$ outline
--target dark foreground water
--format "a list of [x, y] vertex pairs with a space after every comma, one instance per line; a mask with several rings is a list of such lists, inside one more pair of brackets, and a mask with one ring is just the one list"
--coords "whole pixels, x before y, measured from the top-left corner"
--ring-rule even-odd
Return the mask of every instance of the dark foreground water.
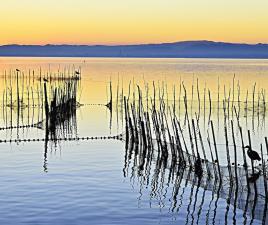
[[[141, 175], [138, 179], [134, 168], [130, 167], [125, 178], [123, 173], [124, 163], [124, 144], [118, 141], [105, 141], [98, 141], [62, 144], [61, 149], [49, 151], [46, 166], [46, 173], [44, 170], [43, 145], [33, 143], [16, 146], [9, 145], [1, 146], [0, 203], [0, 224], [99, 224], [227, 224], [235, 223], [242, 224], [246, 219], [250, 224], [251, 210], [243, 218], [243, 211], [230, 205], [229, 211], [226, 218], [226, 209], [228, 205], [225, 199], [220, 198], [210, 190], [206, 190], [200, 187], [197, 189], [190, 181], [182, 180], [179, 188], [177, 179], [172, 183], [168, 184], [168, 169], [163, 177], [160, 172], [157, 186], [154, 182], [157, 178], [152, 174], [148, 183]], [[178, 193], [176, 200], [172, 197], [177, 189]], [[260, 220], [254, 220], [252, 224], [261, 224]]]

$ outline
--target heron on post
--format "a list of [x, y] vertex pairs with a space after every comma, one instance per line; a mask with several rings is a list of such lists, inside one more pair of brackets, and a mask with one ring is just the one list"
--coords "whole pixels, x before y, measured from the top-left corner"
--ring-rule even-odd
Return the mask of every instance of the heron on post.
[[256, 151], [252, 150], [251, 146], [248, 145], [243, 148], [247, 149], [247, 154], [250, 159], [251, 159], [252, 163], [252, 167], [253, 173], [249, 179], [250, 182], [254, 182], [258, 179], [260, 175], [260, 170], [258, 173], [254, 173], [254, 161], [261, 161], [261, 157], [260, 156]]
[[256, 151], [252, 150], [252, 148], [248, 145], [243, 148], [247, 149], [247, 154], [250, 159], [254, 161], [257, 160], [257, 161], [261, 161], [261, 157], [260, 156]]

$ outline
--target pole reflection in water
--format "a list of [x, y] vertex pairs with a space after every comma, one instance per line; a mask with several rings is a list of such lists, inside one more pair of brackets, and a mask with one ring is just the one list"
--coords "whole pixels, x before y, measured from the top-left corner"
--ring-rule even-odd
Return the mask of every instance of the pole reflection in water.
[[[267, 210], [267, 200], [262, 193], [243, 191], [242, 186], [234, 184], [232, 185], [225, 179], [220, 187], [216, 178], [206, 176], [198, 177], [193, 170], [189, 167], [182, 166], [177, 163], [172, 163], [172, 159], [161, 158], [159, 151], [152, 149], [148, 150], [146, 155], [143, 146], [130, 141], [126, 146], [123, 173], [123, 177], [129, 177], [132, 184], [137, 183], [140, 194], [138, 198], [139, 205], [145, 202], [148, 197], [150, 200], [150, 207], [159, 207], [160, 212], [163, 209], [168, 210], [174, 219], [181, 216], [180, 213], [185, 214], [185, 224], [241, 224], [241, 218], [237, 218], [237, 210], [243, 211], [242, 224], [254, 224], [254, 220], [261, 220], [262, 224], [266, 224]], [[238, 168], [238, 173], [242, 172]], [[260, 185], [260, 182], [255, 185]], [[223, 211], [225, 212], [222, 218]]]

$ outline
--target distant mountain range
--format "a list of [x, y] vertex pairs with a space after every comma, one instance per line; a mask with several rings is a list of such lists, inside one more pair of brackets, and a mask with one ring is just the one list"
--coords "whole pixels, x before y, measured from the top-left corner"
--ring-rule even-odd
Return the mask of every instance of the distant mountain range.
[[55, 57], [135, 57], [158, 58], [257, 58], [268, 59], [268, 44], [248, 44], [230, 43], [207, 41], [183, 41], [183, 42], [152, 44], [126, 45], [109, 46], [107, 45], [4, 45], [0, 46], [0, 56], [10, 56]]

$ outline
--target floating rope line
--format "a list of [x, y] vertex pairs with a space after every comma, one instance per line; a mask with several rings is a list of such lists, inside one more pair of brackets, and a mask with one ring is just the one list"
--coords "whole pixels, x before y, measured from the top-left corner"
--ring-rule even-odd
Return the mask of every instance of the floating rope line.
[[42, 127], [41, 128], [41, 123], [35, 123], [37, 124], [26, 125], [14, 126], [4, 127], [0, 127], [0, 130], [17, 129], [22, 128], [31, 128], [29, 127], [34, 128], [36, 128], [41, 129]]
[[52, 141], [56, 142], [57, 141], [81, 141], [96, 140], [100, 140], [111, 139], [118, 140], [122, 141], [123, 139], [123, 134], [118, 134], [120, 135], [110, 136], [106, 136], [84, 137], [78, 137], [60, 138], [51, 138], [47, 139], [43, 138], [23, 139], [12, 139], [6, 140], [8, 139], [2, 140], [0, 140], [0, 143], [12, 143], [29, 142], [39, 142]]

